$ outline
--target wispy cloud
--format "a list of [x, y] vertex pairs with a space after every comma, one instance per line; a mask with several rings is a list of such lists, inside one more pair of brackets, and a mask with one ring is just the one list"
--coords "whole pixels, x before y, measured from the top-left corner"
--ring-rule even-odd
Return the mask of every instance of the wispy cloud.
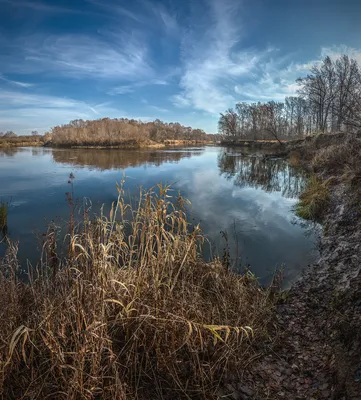
[[101, 117], [115, 117], [122, 111], [113, 108], [109, 102], [95, 104], [91, 104], [73, 99], [54, 96], [33, 94], [14, 91], [0, 91], [0, 131], [5, 130], [12, 129], [20, 133], [24, 133], [29, 130], [36, 129], [40, 131], [48, 129], [52, 126], [66, 122], [75, 119], [95, 119]]
[[12, 80], [7, 78], [0, 73], [0, 80], [1, 80], [11, 85], [13, 85], [25, 88], [29, 88], [35, 85], [29, 83]]
[[197, 109], [206, 111], [212, 114], [218, 113], [229, 106], [234, 100], [234, 81], [246, 74], [249, 74], [263, 55], [253, 50], [239, 50], [236, 46], [242, 34], [239, 16], [241, 10], [239, 1], [227, 0], [222, 3], [216, 0], [210, 1], [209, 14], [204, 16], [207, 26], [203, 33], [195, 32], [189, 32], [185, 35], [183, 43], [183, 74], [180, 84], [183, 91], [170, 99], [177, 106], [191, 106]]
[[361, 53], [357, 50], [341, 46], [321, 49], [319, 58], [300, 63], [291, 61], [297, 54], [285, 54], [270, 45], [263, 49], [255, 48], [247, 48], [242, 45], [242, 27], [245, 23], [242, 19], [242, 2], [231, 0], [220, 2], [216, 0], [208, 0], [209, 7], [204, 15], [207, 22], [206, 28], [201, 33], [197, 30], [193, 30], [184, 34], [183, 43], [182, 64], [183, 68], [180, 84], [181, 91], [169, 98], [172, 103], [177, 108], [193, 108], [215, 115], [232, 106], [239, 101], [267, 101], [272, 100], [283, 101], [286, 96], [297, 95], [298, 86], [296, 79], [308, 73], [312, 65], [319, 63], [325, 55], [329, 55], [333, 58], [337, 58], [342, 54], [347, 54], [361, 62]]
[[4, 0], [0, 0], [0, 3], [7, 4], [14, 7], [21, 8], [28, 8], [37, 11], [43, 12], [62, 13], [80, 14], [89, 13], [82, 10], [78, 10], [73, 8], [69, 8], [61, 7], [54, 5], [46, 4], [41, 2], [33, 1], [20, 1]]
[[115, 14], [119, 14], [126, 17], [138, 22], [143, 22], [142, 18], [139, 17], [139, 15], [122, 6], [121, 6], [115, 2], [96, 0], [85, 0], [89, 3], [99, 7], [100, 8], [104, 11], [109, 12], [110, 12], [114, 15]]
[[[128, 18], [133, 22], [136, 22], [143, 25], [143, 27], [159, 28], [160, 27], [169, 33], [178, 33], [179, 27], [175, 10], [166, 7], [162, 4], [148, 0], [136, 0], [127, 4], [127, 7], [111, 0], [86, 0], [87, 2], [99, 7], [102, 10], [112, 14], [113, 15], [119, 15]], [[128, 7], [132, 5], [132, 8]]]
[[74, 35], [51, 36], [44, 41], [40, 38], [33, 38], [27, 42], [24, 50], [26, 63], [31, 64], [33, 72], [44, 70], [48, 72], [55, 71], [60, 74], [66, 75], [70, 75], [76, 78], [86, 77], [109, 78], [121, 78], [128, 79], [153, 76], [154, 72], [148, 61], [146, 46], [134, 36], [124, 33], [120, 33], [116, 35], [117, 42], [101, 35], [94, 36]]
[[327, 47], [323, 47], [321, 50], [321, 57], [323, 58], [328, 55], [331, 59], [335, 60], [339, 58], [343, 55], [345, 54], [354, 59], [361, 65], [361, 49], [358, 49], [350, 47], [346, 45], [337, 45], [339, 46], [333, 45], [335, 46]]
[[135, 82], [131, 84], [125, 85], [120, 85], [110, 89], [107, 93], [107, 94], [112, 95], [119, 95], [132, 93], [138, 88], [142, 88], [146, 86], [159, 85], [168, 85], [168, 81], [164, 79], [150, 79], [152, 80], [145, 81], [141, 81]]
[[170, 111], [169, 110], [155, 105], [151, 105], [148, 107], [154, 110], [162, 113], [166, 113]]
[[235, 85], [235, 91], [238, 96], [237, 101], [267, 101], [271, 100], [284, 101], [284, 97], [297, 95], [299, 86], [296, 82], [297, 78], [307, 75], [312, 67], [321, 64], [324, 57], [329, 56], [334, 60], [339, 59], [343, 54], [347, 55], [361, 63], [361, 51], [343, 45], [341, 46], [324, 47], [320, 49], [319, 57], [308, 61], [299, 63], [290, 61], [290, 55], [267, 59], [259, 63], [255, 69], [253, 79], [240, 84]]

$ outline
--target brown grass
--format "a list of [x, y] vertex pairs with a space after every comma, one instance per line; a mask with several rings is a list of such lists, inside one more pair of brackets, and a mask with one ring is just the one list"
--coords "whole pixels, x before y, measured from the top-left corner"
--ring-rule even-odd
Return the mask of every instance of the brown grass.
[[44, 144], [44, 140], [43, 136], [38, 135], [40, 136], [26, 136], [4, 137], [0, 137], [0, 148], [16, 147], [35, 146], [41, 146]]
[[289, 165], [290, 165], [295, 168], [300, 168], [302, 164], [301, 161], [301, 156], [299, 152], [295, 151], [291, 151], [289, 155], [288, 161]]
[[261, 351], [273, 313], [273, 302], [269, 292], [260, 288], [257, 282], [247, 276], [236, 275], [224, 267], [219, 259], [206, 264], [200, 256], [200, 247], [205, 239], [198, 225], [190, 229], [186, 219], [185, 200], [178, 196], [171, 198], [169, 188], [160, 186], [157, 191], [141, 192], [139, 204], [134, 210], [124, 202], [120, 186], [118, 200], [114, 203], [109, 216], [102, 215], [91, 221], [84, 212], [84, 220], [66, 240], [69, 244], [68, 257], [60, 262], [57, 257], [56, 228], [51, 226], [43, 250], [42, 261], [36, 274], [30, 274], [30, 284], [17, 280], [16, 244], [9, 243], [7, 255], [1, 264], [0, 285], [0, 395], [7, 399], [96, 399], [217, 398], [218, 387], [226, 382], [229, 374], [241, 375], [243, 370]]
[[329, 190], [328, 186], [330, 181], [322, 181], [318, 178], [316, 176], [312, 176], [309, 180], [307, 184], [306, 189], [302, 192], [300, 196], [300, 200], [296, 206], [296, 214], [302, 218], [310, 220], [319, 220], [324, 214], [330, 201]]

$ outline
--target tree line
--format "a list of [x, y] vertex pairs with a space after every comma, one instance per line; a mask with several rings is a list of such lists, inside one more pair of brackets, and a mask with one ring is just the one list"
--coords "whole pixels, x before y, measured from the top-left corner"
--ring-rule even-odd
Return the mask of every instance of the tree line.
[[[0, 132], [0, 138], [15, 138], [19, 136], [14, 132], [11, 130], [4, 132]], [[34, 130], [30, 132], [32, 137], [36, 137], [41, 136], [38, 132], [39, 131]], [[25, 136], [29, 136], [31, 135], [27, 135]]]
[[305, 77], [297, 79], [299, 87], [297, 96], [286, 97], [284, 102], [278, 102], [274, 101], [251, 103], [242, 102], [220, 114], [218, 125], [219, 134], [235, 137], [242, 137], [248, 139], [284, 139], [292, 137], [301, 137], [315, 132], [358, 131], [361, 127], [361, 70], [356, 60], [344, 55], [335, 61], [328, 56], [321, 62], [312, 67], [309, 74]]
[[202, 141], [207, 140], [207, 134], [202, 130], [184, 126], [178, 123], [169, 123], [163, 122], [158, 119], [152, 122], [144, 122], [132, 119], [128, 119], [124, 118], [116, 119], [103, 118], [98, 120], [86, 121], [79, 119], [64, 125], [54, 127], [46, 136], [54, 145], [97, 145], [114, 146], [126, 144], [130, 145], [155, 142], [159, 143], [169, 140], [187, 140]]

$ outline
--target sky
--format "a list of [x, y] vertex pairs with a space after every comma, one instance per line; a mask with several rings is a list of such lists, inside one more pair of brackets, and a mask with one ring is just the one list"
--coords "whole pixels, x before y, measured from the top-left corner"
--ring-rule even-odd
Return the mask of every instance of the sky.
[[35, 129], [42, 134], [55, 126], [77, 119], [132, 118], [147, 121], [158, 119], [203, 129], [208, 133], [216, 133], [219, 114], [240, 101], [282, 101], [285, 96], [296, 95], [297, 89], [296, 78], [307, 74], [311, 66], [327, 55], [336, 58], [345, 53], [361, 62], [361, 0], [55, 0], [0, 0], [0, 131], [12, 130], [19, 134], [28, 134]]

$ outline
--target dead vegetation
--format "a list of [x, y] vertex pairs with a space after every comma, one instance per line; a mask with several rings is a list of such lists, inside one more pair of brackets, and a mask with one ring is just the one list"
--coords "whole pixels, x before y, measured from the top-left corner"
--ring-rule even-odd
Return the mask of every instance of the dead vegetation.
[[75, 120], [60, 126], [53, 127], [49, 133], [45, 135], [52, 145], [59, 146], [78, 146], [125, 147], [140, 147], [153, 146], [159, 143], [172, 142], [201, 142], [210, 140], [203, 130], [184, 126], [178, 123], [167, 123], [157, 120], [150, 122], [145, 122], [123, 118], [115, 119], [105, 118], [93, 121]]
[[40, 146], [44, 144], [44, 140], [43, 136], [39, 135], [37, 136], [0, 136], [0, 148], [16, 147], [33, 146]]
[[312, 176], [309, 180], [307, 184], [306, 188], [299, 197], [300, 199], [296, 206], [296, 214], [300, 217], [309, 220], [319, 220], [323, 216], [327, 209], [330, 200], [328, 184], [329, 184], [329, 181], [322, 181], [315, 176]]
[[312, 175], [305, 190], [300, 196], [300, 201], [296, 208], [297, 214], [303, 218], [320, 220], [325, 213], [329, 202], [329, 194], [330, 186], [340, 184], [344, 186], [345, 194], [348, 198], [355, 201], [355, 197], [359, 196], [361, 185], [361, 167], [360, 163], [361, 151], [361, 140], [358, 135], [352, 134], [338, 133], [336, 134], [325, 134], [319, 135], [303, 143], [295, 149], [291, 150], [289, 154], [289, 162], [294, 166], [298, 166], [309, 171]]
[[[274, 301], [270, 292], [261, 288], [252, 277], [233, 274], [218, 258], [208, 264], [201, 259], [200, 250], [205, 238], [199, 226], [190, 227], [186, 220], [185, 200], [179, 196], [172, 197], [169, 187], [159, 187], [148, 192], [141, 192], [139, 204], [133, 209], [124, 200], [119, 186], [119, 198], [113, 205], [109, 216], [101, 215], [94, 219], [89, 219], [89, 210], [84, 210], [82, 222], [75, 226], [74, 219], [70, 219], [67, 257], [61, 261], [58, 252], [57, 229], [54, 225], [49, 228], [39, 268], [29, 275], [29, 283], [18, 280], [17, 245], [10, 242], [6, 257], [1, 261], [0, 288], [0, 394], [5, 399], [32, 398], [81, 399], [217, 398], [218, 389], [227, 382], [230, 374], [241, 376], [243, 371], [261, 352], [265, 341], [269, 339]], [[70, 192], [69, 203], [74, 214], [74, 203]]]

